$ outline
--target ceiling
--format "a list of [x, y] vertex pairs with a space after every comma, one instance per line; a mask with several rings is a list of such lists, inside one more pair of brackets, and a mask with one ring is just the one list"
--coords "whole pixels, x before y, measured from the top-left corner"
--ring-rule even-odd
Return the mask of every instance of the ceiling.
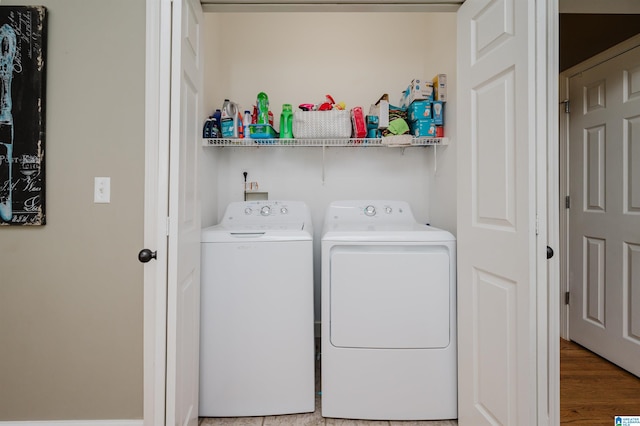
[[565, 70], [635, 35], [640, 34], [640, 14], [575, 14], [561, 13], [559, 21], [559, 40], [560, 72]]

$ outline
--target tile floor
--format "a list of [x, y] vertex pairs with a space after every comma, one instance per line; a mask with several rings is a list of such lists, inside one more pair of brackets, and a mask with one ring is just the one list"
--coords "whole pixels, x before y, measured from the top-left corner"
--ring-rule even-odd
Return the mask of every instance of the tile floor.
[[455, 420], [429, 421], [377, 421], [324, 418], [321, 416], [320, 403], [320, 397], [316, 397], [316, 411], [311, 413], [275, 416], [257, 417], [215, 418], [200, 418], [200, 426], [216, 426], [220, 425], [227, 426], [455, 426], [459, 423]]
[[[316, 394], [316, 405], [313, 413], [258, 417], [215, 418], [200, 418], [199, 426], [311, 426], [455, 426], [459, 423], [455, 420], [425, 421], [381, 421], [359, 420], [324, 418], [321, 414], [321, 397]], [[316, 362], [316, 392], [320, 391], [320, 362]]]
[[429, 421], [378, 421], [322, 418], [319, 406], [319, 396], [316, 400], [316, 411], [312, 413], [274, 416], [258, 417], [220, 418], [204, 418], [200, 419], [200, 426], [211, 426], [215, 425], [234, 426], [415, 426], [453, 426], [457, 425], [457, 420]]

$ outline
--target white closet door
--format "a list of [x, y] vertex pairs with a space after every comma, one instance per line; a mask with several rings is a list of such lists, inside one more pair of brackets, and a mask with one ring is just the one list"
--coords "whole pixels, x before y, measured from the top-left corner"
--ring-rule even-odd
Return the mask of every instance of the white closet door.
[[172, 46], [170, 160], [168, 278], [167, 335], [167, 412], [166, 425], [198, 425], [199, 347], [200, 269], [200, 237], [201, 227], [198, 182], [198, 154], [201, 149], [200, 128], [202, 116], [203, 52], [201, 44], [201, 24], [203, 17], [200, 3], [195, 0], [172, 0]]
[[571, 193], [569, 254], [570, 266], [570, 338], [575, 341], [635, 374], [640, 374], [640, 45], [628, 51], [570, 78], [570, 181]]
[[538, 401], [537, 390], [538, 373], [537, 360], [538, 342], [536, 294], [537, 266], [536, 215], [538, 206], [543, 213], [546, 209], [537, 198], [536, 188], [546, 188], [546, 179], [537, 172], [536, 155], [541, 155], [538, 143], [547, 144], [543, 136], [537, 141], [536, 69], [545, 69], [546, 65], [536, 61], [536, 2], [524, 0], [467, 0], [458, 11], [458, 153], [458, 209], [459, 425], [537, 425], [538, 405], [546, 402]]

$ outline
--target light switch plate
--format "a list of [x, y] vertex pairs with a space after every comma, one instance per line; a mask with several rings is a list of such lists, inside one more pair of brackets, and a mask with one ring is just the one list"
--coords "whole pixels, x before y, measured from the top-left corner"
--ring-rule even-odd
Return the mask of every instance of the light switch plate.
[[110, 203], [110, 177], [94, 177], [94, 203]]

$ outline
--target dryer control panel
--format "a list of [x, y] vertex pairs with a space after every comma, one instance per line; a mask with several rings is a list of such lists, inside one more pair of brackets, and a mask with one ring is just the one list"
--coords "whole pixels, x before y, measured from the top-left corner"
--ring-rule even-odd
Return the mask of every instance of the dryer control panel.
[[327, 220], [339, 222], [342, 221], [365, 221], [369, 219], [381, 223], [411, 223], [415, 222], [414, 216], [408, 203], [403, 201], [373, 200], [356, 200], [352, 201], [339, 201], [331, 203], [327, 211]]

